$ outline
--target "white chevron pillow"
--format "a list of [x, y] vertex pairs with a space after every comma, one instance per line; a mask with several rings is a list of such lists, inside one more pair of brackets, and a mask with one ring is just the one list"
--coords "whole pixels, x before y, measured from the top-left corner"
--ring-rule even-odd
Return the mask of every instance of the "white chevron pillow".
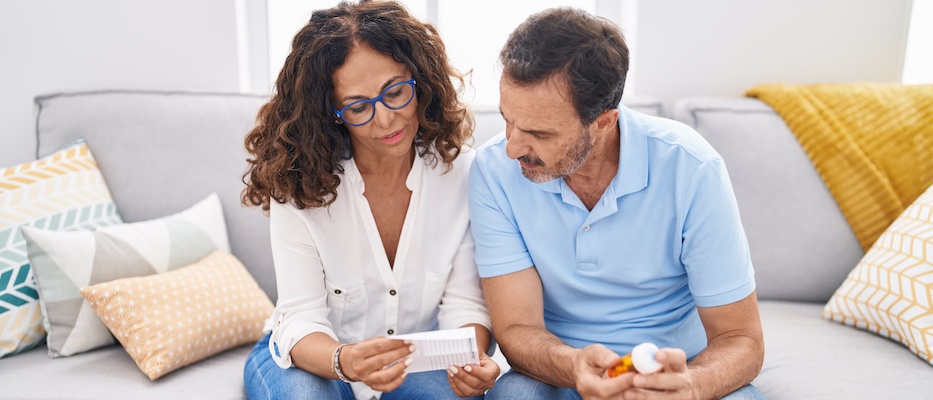
[[43, 311], [43, 322], [48, 334], [48, 347], [50, 358], [68, 356], [116, 343], [109, 331], [81, 295], [80, 288], [117, 279], [163, 273], [196, 262], [217, 249], [229, 252], [230, 248], [220, 201], [215, 193], [186, 210], [173, 215], [154, 220], [110, 226], [92, 231], [61, 232], [23, 228], [29, 257], [34, 269]]
[[823, 313], [823, 318], [880, 335], [901, 343], [929, 363], [933, 364], [933, 185], [921, 195], [894, 221], [872, 246], [825, 306]]

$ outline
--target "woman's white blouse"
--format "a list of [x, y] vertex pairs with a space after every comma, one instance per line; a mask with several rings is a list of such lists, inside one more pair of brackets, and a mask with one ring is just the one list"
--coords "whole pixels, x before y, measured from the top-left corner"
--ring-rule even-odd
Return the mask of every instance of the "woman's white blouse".
[[336, 201], [328, 207], [299, 210], [291, 204], [279, 204], [273, 201], [270, 207], [272, 253], [275, 266], [278, 295], [277, 305], [267, 325], [272, 331], [270, 350], [276, 363], [283, 368], [293, 366], [289, 352], [302, 337], [315, 332], [322, 332], [343, 343], [357, 342], [374, 337], [460, 327], [473, 322], [490, 328], [490, 323], [474, 261], [474, 242], [470, 233], [467, 198], [469, 169], [476, 152], [465, 148], [448, 172], [440, 161], [431, 167], [422, 157], [416, 157], [406, 183], [412, 194], [399, 241], [394, 268], [390, 266], [368, 202], [364, 195], [364, 183], [353, 159], [344, 161]]

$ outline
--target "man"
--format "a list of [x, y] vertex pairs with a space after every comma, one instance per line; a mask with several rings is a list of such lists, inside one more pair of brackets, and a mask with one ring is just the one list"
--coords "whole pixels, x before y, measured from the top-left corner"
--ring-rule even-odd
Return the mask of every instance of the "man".
[[[496, 337], [513, 370], [502, 377], [486, 396], [493, 399], [624, 398], [764, 398], [750, 383], [762, 366], [763, 345], [752, 267], [732, 188], [722, 159], [698, 133], [677, 122], [643, 115], [619, 106], [628, 67], [628, 50], [617, 26], [576, 9], [553, 9], [532, 16], [511, 35], [501, 53], [500, 111], [506, 122], [505, 136], [493, 139], [479, 151], [471, 172], [470, 212], [477, 249], [476, 257]], [[605, 371], [640, 342], [654, 342], [662, 348], [655, 357], [664, 369], [652, 375], [629, 373], [610, 379]]]

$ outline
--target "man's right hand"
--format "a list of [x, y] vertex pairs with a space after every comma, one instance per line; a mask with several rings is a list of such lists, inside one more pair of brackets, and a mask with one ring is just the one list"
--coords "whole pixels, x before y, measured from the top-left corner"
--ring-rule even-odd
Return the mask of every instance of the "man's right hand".
[[340, 358], [341, 369], [348, 378], [355, 381], [362, 381], [376, 391], [389, 392], [399, 387], [407, 376], [406, 367], [411, 364], [411, 359], [407, 357], [414, 352], [415, 346], [408, 341], [388, 339], [384, 337], [377, 337], [344, 347], [341, 351]]
[[632, 381], [636, 373], [626, 373], [614, 378], [608, 377], [607, 370], [619, 360], [620, 356], [611, 350], [600, 344], [593, 344], [582, 349], [574, 356], [574, 369], [576, 388], [582, 398], [587, 400], [606, 399], [621, 399], [624, 391], [632, 386]]

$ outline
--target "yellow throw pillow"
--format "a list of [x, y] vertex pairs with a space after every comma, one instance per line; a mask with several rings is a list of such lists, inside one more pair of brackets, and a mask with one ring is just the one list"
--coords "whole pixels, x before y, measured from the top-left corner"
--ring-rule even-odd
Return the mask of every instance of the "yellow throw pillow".
[[823, 311], [823, 318], [872, 332], [899, 342], [933, 365], [933, 279], [933, 186], [931, 186], [890, 225], [869, 250], [828, 302]]
[[82, 288], [81, 293], [107, 327], [123, 346], [143, 373], [153, 380], [177, 369], [239, 345], [256, 341], [261, 337], [264, 322], [274, 309], [272, 303], [243, 265], [233, 255], [217, 249], [198, 262], [167, 273], [109, 281]]

